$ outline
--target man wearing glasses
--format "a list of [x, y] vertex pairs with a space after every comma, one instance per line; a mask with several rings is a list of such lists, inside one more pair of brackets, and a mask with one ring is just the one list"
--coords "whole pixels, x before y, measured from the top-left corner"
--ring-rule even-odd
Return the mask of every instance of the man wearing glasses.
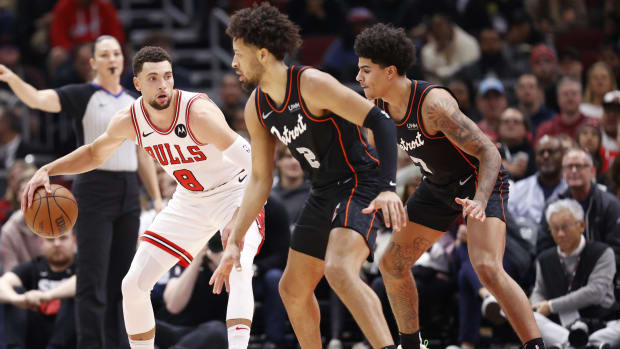
[[[592, 159], [588, 153], [580, 149], [570, 149], [564, 156], [562, 162], [562, 172], [569, 189], [549, 199], [549, 204], [560, 199], [574, 199], [581, 205], [585, 213], [585, 221], [584, 236], [587, 241], [596, 241], [603, 242], [611, 246], [614, 251], [617, 267], [620, 260], [620, 200], [595, 183], [596, 172]], [[553, 246], [554, 242], [549, 227], [549, 223], [544, 217], [541, 222], [542, 226], [537, 245], [538, 253]]]

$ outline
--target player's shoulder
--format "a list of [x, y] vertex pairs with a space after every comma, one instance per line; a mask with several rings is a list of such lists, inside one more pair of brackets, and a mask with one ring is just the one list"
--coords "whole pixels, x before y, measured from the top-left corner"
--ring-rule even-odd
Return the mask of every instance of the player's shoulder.
[[311, 95], [323, 95], [332, 91], [340, 86], [342, 86], [340, 82], [331, 75], [325, 72], [323, 72], [315, 68], [307, 68], [303, 70], [300, 79], [300, 86], [298, 86], [304, 96]]
[[452, 109], [459, 106], [456, 100], [449, 91], [443, 88], [430, 88], [422, 101], [422, 110], [423, 112], [432, 108], [433, 110], [440, 109]]

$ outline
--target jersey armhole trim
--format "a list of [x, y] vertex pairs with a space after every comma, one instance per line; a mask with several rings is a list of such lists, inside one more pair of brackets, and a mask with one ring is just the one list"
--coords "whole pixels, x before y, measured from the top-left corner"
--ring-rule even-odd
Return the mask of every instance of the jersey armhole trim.
[[425, 132], [425, 127], [420, 116], [421, 107], [425, 98], [425, 97], [430, 90], [430, 89], [435, 88], [440, 86], [436, 85], [428, 85], [422, 92], [419, 99], [417, 107], [416, 117], [419, 129], [423, 135], [425, 137], [431, 140], [446, 138], [446, 136], [445, 135], [433, 136], [428, 135], [426, 131]]
[[194, 143], [200, 146], [206, 145], [208, 143], [201, 143], [193, 133], [191, 129], [189, 121], [191, 105], [193, 104], [193, 102], [200, 98], [208, 99], [208, 98], [205, 94], [201, 93], [189, 98], [191, 99], [187, 102], [185, 114], [185, 121], [188, 134]]
[[[413, 107], [413, 101], [410, 101], [409, 105], [409, 109], [406, 116], [405, 116], [401, 122], [397, 123], [396, 124], [397, 128], [403, 125], [408, 121], [411, 116], [412, 111]], [[412, 98], [415, 100], [416, 92], [417, 92], [418, 80], [414, 80], [415, 82], [413, 88]], [[384, 105], [384, 111], [385, 109], [385, 101], [383, 101]], [[418, 123], [419, 125], [419, 120]]]
[[259, 121], [263, 126], [266, 130], [267, 128], [267, 127], [263, 120], [260, 105], [260, 94], [261, 96], [260, 88], [257, 88], [256, 91], [255, 97], [255, 101], [257, 113], [257, 117]]
[[[297, 80], [297, 85], [298, 97], [302, 111], [303, 111], [304, 115], [314, 122], [324, 122], [328, 121], [333, 118], [332, 116], [321, 118], [310, 113], [305, 103], [301, 93], [300, 79], [303, 71], [312, 67], [308, 66], [304, 66], [298, 71]], [[326, 114], [329, 115], [331, 114]]]
[[135, 112], [135, 103], [132, 103], [130, 110], [130, 113], [134, 130], [134, 131], [136, 135], [136, 143], [142, 148], [143, 148], [140, 131], [139, 124], [138, 124]]

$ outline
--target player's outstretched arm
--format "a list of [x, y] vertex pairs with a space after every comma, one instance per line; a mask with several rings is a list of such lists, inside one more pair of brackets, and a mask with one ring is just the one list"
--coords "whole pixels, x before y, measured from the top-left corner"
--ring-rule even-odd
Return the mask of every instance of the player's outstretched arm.
[[379, 154], [380, 166], [380, 177], [385, 190], [362, 212], [367, 214], [381, 208], [386, 226], [398, 230], [406, 225], [407, 217], [401, 199], [395, 194], [397, 157], [397, 144], [396, 131], [393, 121], [383, 112], [357, 93], [341, 84], [329, 74], [313, 69], [309, 69], [303, 73], [301, 80], [301, 93], [311, 112], [317, 115], [322, 115], [326, 109], [340, 116], [355, 124], [367, 127], [373, 131], [376, 149]]
[[206, 95], [198, 99], [191, 105], [189, 121], [192, 132], [199, 142], [212, 144], [218, 149], [223, 152], [223, 155], [232, 162], [249, 171], [251, 168], [251, 163], [250, 146], [246, 140], [231, 129], [227, 123], [223, 114], [214, 102], [212, 102]]
[[60, 99], [56, 91], [52, 89], [38, 90], [24, 81], [6, 66], [0, 64], [0, 81], [6, 82], [19, 99], [30, 108], [42, 110], [47, 112], [56, 113], [61, 112], [61, 106]]
[[238, 212], [235, 224], [231, 232], [222, 258], [210, 281], [210, 285], [214, 285], [213, 292], [220, 293], [224, 284], [229, 292], [228, 278], [233, 266], [239, 270], [241, 269], [240, 258], [240, 252], [245, 234], [263, 207], [268, 198], [273, 181], [272, 175], [274, 164], [273, 158], [275, 147], [275, 138], [259, 123], [257, 111], [254, 104], [255, 92], [250, 96], [245, 108], [245, 120], [251, 138], [252, 154], [252, 168], [249, 182], [244, 194], [243, 200]]
[[501, 164], [501, 157], [496, 147], [490, 139], [480, 130], [476, 124], [460, 111], [457, 101], [446, 91], [442, 89], [432, 89], [424, 100], [422, 108], [422, 118], [427, 131], [431, 133], [442, 132], [453, 143], [461, 149], [479, 160], [478, 184], [473, 200], [457, 198], [457, 203], [463, 205], [463, 216], [469, 216], [484, 221], [486, 205], [496, 183]]
[[31, 205], [34, 192], [39, 186], [44, 186], [48, 192], [50, 191], [49, 176], [83, 173], [95, 169], [101, 165], [122, 145], [123, 141], [127, 139], [135, 141], [135, 134], [128, 107], [118, 112], [111, 120], [106, 131], [91, 143], [82, 146], [70, 153], [40, 168], [27, 184], [23, 193], [21, 202], [22, 210]]

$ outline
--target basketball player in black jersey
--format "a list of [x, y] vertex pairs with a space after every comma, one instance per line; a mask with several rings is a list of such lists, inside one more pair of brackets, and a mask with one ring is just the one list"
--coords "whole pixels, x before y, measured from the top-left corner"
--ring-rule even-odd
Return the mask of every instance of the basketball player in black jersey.
[[[274, 145], [277, 140], [287, 145], [309, 176], [312, 183], [312, 191], [293, 232], [287, 265], [280, 283], [280, 293], [297, 337], [303, 348], [321, 348], [319, 307], [313, 291], [323, 275], [352, 314], [373, 348], [395, 348], [376, 294], [358, 277], [361, 265], [371, 253], [381, 210], [385, 223], [397, 230], [406, 224], [406, 214], [394, 191], [396, 162], [396, 139], [395, 128], [389, 117], [353, 91], [345, 87], [329, 75], [312, 68], [288, 66], [283, 62], [284, 55], [292, 53], [301, 45], [299, 28], [274, 7], [265, 4], [238, 11], [231, 18], [227, 32], [233, 39], [234, 56], [232, 65], [245, 88], [256, 86], [245, 107], [245, 119], [252, 141], [252, 170], [250, 182], [220, 265], [211, 280], [215, 292], [219, 292], [233, 266], [239, 268], [239, 250], [243, 240], [244, 228], [251, 223], [267, 199], [272, 183]], [[376, 138], [376, 150], [369, 145], [360, 129], [361, 124], [372, 129]], [[361, 213], [366, 207], [368, 214]]]
[[404, 229], [394, 232], [387, 250], [380, 262], [380, 268], [401, 335], [403, 349], [419, 349], [418, 298], [415, 283], [410, 270], [416, 260], [438, 240], [460, 214], [467, 219], [469, 255], [473, 266], [482, 283], [498, 300], [511, 324], [527, 349], [542, 349], [544, 345], [526, 296], [519, 286], [503, 269], [502, 260], [505, 244], [505, 209], [508, 197], [508, 177], [501, 165], [500, 155], [496, 147], [471, 120], [460, 111], [456, 100], [447, 89], [424, 81], [407, 79], [405, 72], [414, 62], [415, 48], [402, 29], [383, 24], [377, 24], [365, 30], [357, 36], [354, 47], [359, 59], [359, 72], [357, 77], [368, 99], [375, 99], [376, 104], [390, 115], [397, 127], [398, 144], [423, 171], [425, 178], [407, 204], [409, 221]]

